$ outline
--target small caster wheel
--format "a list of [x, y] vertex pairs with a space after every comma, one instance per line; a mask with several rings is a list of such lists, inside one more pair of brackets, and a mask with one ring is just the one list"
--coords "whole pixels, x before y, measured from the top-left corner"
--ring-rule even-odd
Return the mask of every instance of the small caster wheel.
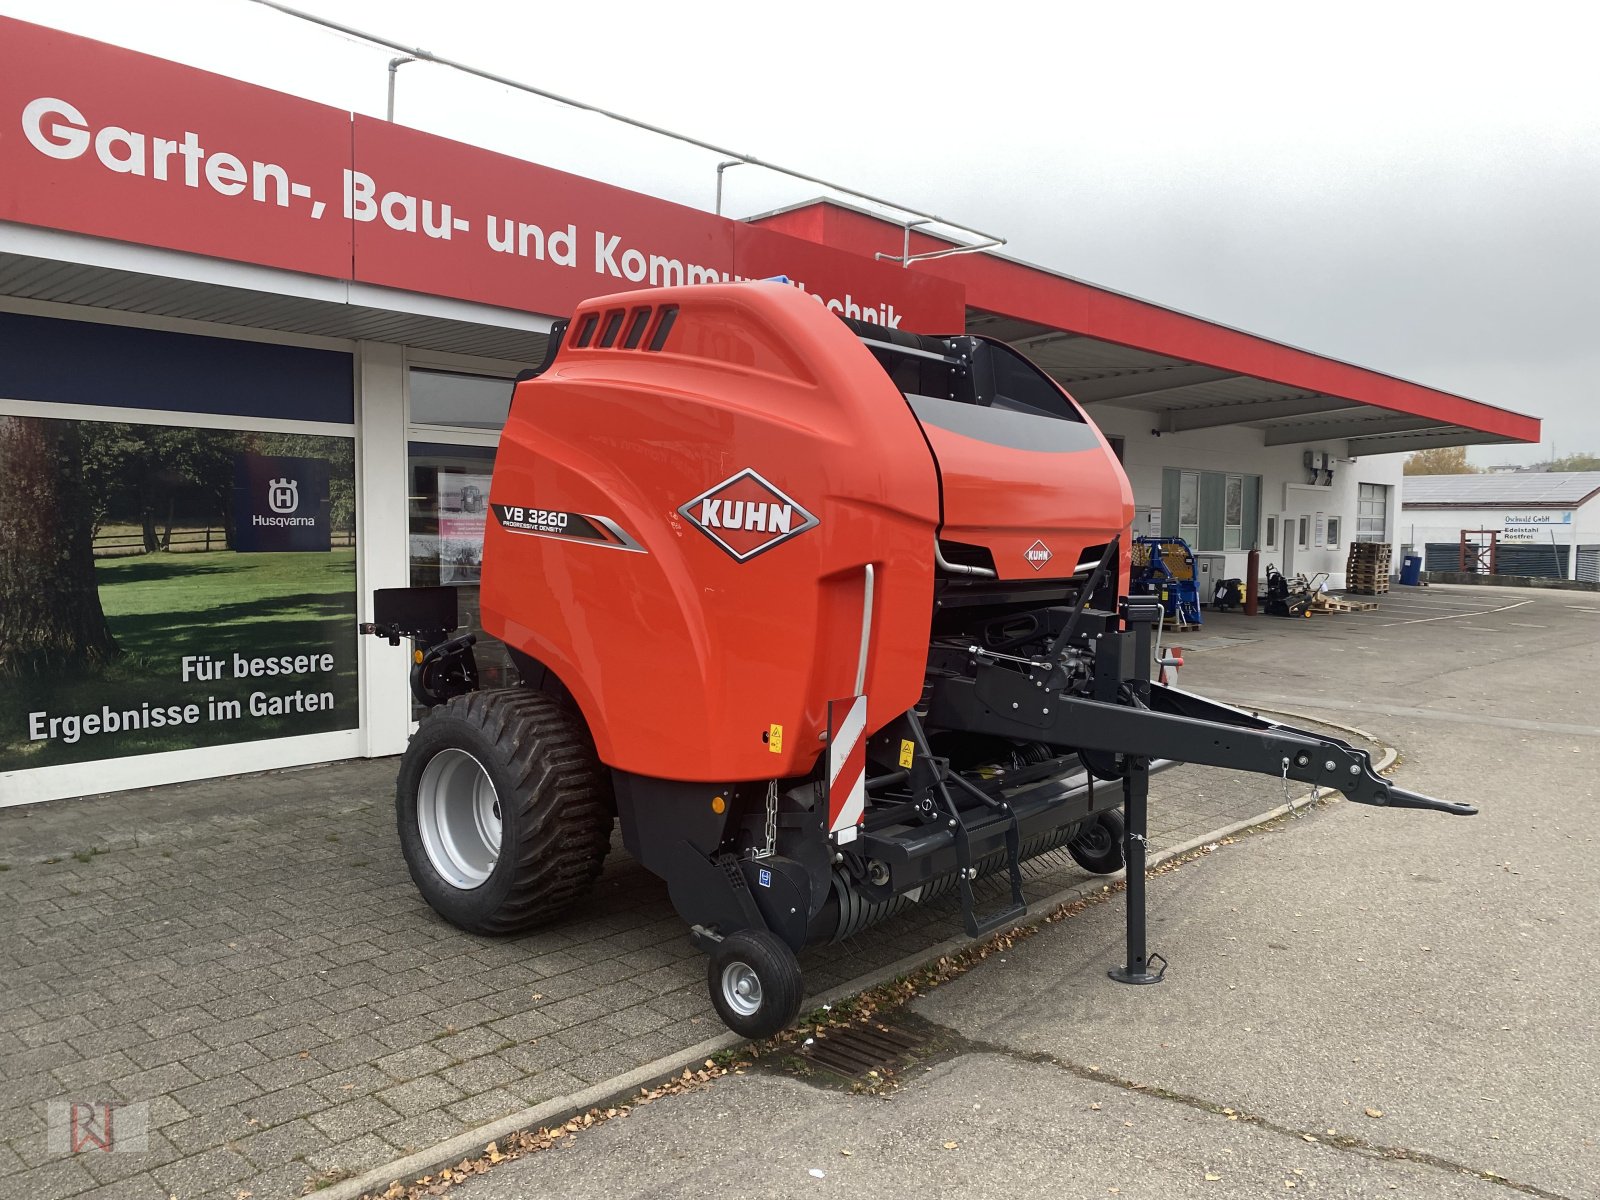
[[708, 983], [711, 1001], [725, 1024], [741, 1036], [752, 1039], [766, 1038], [789, 1026], [798, 1014], [803, 997], [803, 978], [796, 956], [786, 943], [767, 930], [741, 930], [722, 939], [711, 952], [708, 965]]
[[1092, 815], [1067, 845], [1068, 851], [1081, 868], [1093, 874], [1111, 874], [1123, 868], [1125, 864], [1123, 849], [1125, 825], [1122, 813], [1114, 808]]

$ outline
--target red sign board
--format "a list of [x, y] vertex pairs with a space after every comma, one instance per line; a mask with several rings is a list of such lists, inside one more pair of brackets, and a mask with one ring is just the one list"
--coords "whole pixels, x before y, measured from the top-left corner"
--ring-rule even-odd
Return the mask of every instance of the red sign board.
[[341, 278], [350, 276], [350, 224], [340, 212], [341, 173], [350, 155], [349, 114], [238, 81], [14, 20], [0, 17], [0, 219]]
[[0, 17], [0, 219], [535, 312], [563, 315], [587, 297], [646, 286], [786, 275], [837, 312], [921, 331], [956, 331], [964, 323], [964, 290], [960, 285], [393, 124], [348, 113], [181, 65]]
[[354, 119], [354, 164], [351, 211], [354, 228], [356, 279], [371, 283], [544, 312], [564, 313], [591, 296], [660, 283], [689, 282], [685, 275], [733, 271], [733, 223], [712, 215], [358, 114]]

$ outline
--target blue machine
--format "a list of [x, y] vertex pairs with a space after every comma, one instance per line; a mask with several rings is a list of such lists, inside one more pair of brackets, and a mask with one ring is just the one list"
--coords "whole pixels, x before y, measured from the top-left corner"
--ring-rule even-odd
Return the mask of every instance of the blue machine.
[[1169, 621], [1198, 626], [1202, 623], [1195, 558], [1187, 542], [1177, 537], [1138, 537], [1133, 542], [1133, 558], [1129, 588], [1130, 594], [1156, 596], [1163, 604]]

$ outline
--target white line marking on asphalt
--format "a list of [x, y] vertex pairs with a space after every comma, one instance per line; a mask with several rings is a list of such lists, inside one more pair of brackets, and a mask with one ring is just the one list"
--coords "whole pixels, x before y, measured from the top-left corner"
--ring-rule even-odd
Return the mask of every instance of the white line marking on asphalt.
[[1600, 609], [1570, 605], [1564, 606], [1570, 610], [1588, 613], [1595, 613], [1600, 614]]
[[1443, 616], [1384, 623], [1381, 627], [1391, 627], [1397, 625], [1420, 623], [1426, 623], [1451, 619], [1458, 619], [1465, 616], [1481, 616], [1506, 611], [1532, 603], [1530, 599], [1497, 608]]
[[1508, 624], [1519, 627], [1534, 629], [1544, 629], [1549, 628], [1549, 625], [1519, 622], [1511, 622]]

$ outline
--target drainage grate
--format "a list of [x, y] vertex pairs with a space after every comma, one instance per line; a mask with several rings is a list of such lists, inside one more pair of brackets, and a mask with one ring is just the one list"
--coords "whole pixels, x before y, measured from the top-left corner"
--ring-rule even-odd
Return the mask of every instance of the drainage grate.
[[816, 1037], [799, 1051], [799, 1056], [813, 1064], [848, 1079], [860, 1079], [875, 1071], [881, 1074], [903, 1067], [911, 1056], [925, 1044], [923, 1039], [885, 1025], [836, 1027]]

